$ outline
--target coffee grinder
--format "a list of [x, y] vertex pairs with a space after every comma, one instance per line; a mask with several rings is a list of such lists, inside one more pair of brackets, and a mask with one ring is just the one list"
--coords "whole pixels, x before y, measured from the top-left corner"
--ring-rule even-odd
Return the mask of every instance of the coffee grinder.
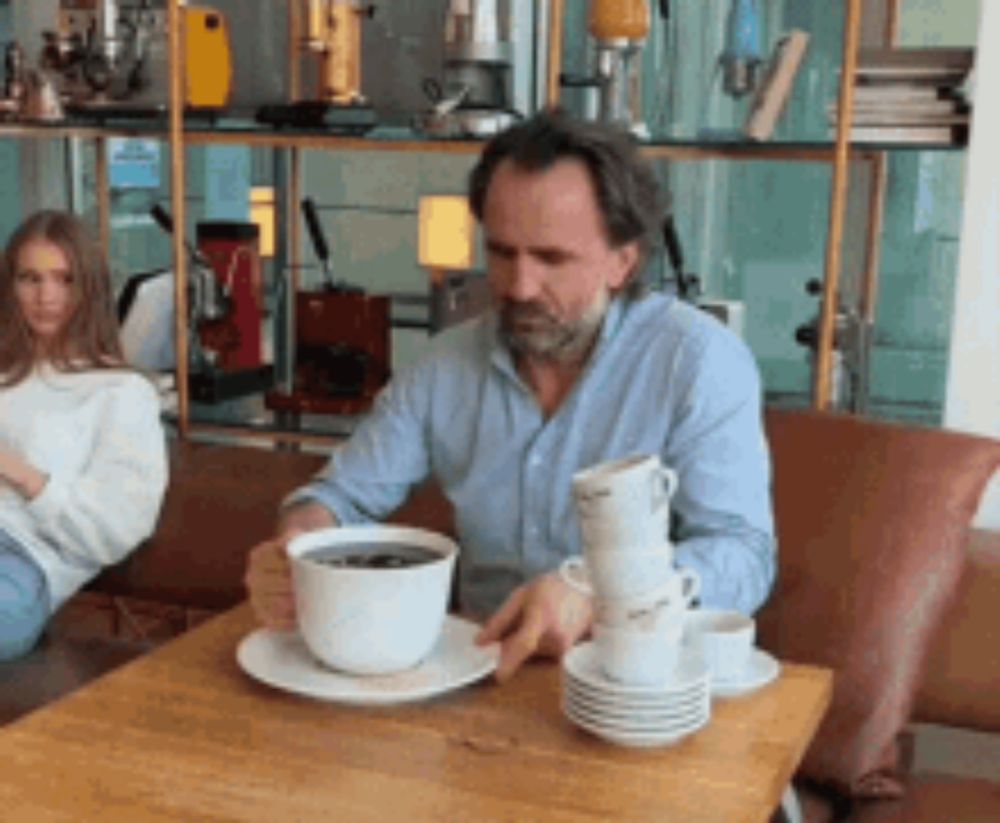
[[462, 136], [490, 136], [512, 124], [517, 115], [512, 109], [510, 88], [513, 56], [510, 28], [510, 8], [507, 0], [450, 0], [446, 14], [444, 32], [444, 81], [440, 86], [434, 81], [426, 81], [424, 87], [433, 105], [420, 124], [422, 128], [432, 134]]
[[622, 125], [641, 138], [648, 136], [648, 130], [642, 119], [639, 80], [641, 64], [639, 57], [650, 28], [650, 14], [647, 0], [591, 0], [588, 17], [588, 31], [594, 43], [594, 73], [598, 91], [598, 121]]
[[270, 104], [257, 110], [257, 120], [276, 126], [287, 125], [325, 128], [353, 133], [362, 133], [376, 125], [375, 113], [361, 92], [362, 62], [361, 28], [363, 18], [371, 15], [373, 7], [360, 0], [306, 0], [305, 15], [305, 31], [296, 39], [300, 53], [315, 60], [317, 69], [315, 98], [296, 101], [290, 104]]

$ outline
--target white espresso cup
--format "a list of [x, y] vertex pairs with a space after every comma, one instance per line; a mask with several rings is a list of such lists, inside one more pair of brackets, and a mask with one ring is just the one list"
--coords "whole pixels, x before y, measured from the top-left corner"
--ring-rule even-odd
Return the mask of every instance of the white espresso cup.
[[638, 455], [604, 462], [576, 472], [572, 480], [573, 495], [579, 520], [584, 553], [592, 551], [643, 551], [668, 541], [670, 500], [677, 487], [677, 477], [674, 471], [664, 466], [656, 455]]
[[616, 627], [633, 626], [647, 629], [665, 623], [684, 622], [685, 616], [700, 591], [700, 579], [693, 569], [673, 570], [664, 583], [642, 594], [619, 598], [594, 598], [595, 623]]
[[737, 682], [744, 676], [755, 641], [755, 622], [753, 618], [734, 610], [694, 609], [687, 614], [685, 622], [685, 643], [700, 652], [715, 682]]
[[594, 645], [599, 667], [609, 679], [628, 685], [649, 685], [667, 682], [676, 669], [683, 638], [683, 621], [676, 620], [660, 623], [648, 629], [631, 625], [613, 626], [597, 623], [593, 630]]
[[669, 543], [660, 547], [640, 552], [591, 551], [584, 557], [570, 557], [563, 561], [560, 570], [562, 578], [576, 589], [599, 598], [626, 598], [645, 594], [664, 585], [673, 575], [673, 551]]

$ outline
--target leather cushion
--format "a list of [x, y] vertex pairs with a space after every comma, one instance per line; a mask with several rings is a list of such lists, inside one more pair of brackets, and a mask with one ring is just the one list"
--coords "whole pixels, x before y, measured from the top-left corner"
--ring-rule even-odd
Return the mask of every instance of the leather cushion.
[[963, 823], [996, 823], [1000, 818], [1000, 783], [985, 780], [939, 775], [920, 775], [907, 782], [905, 796], [897, 800], [860, 803], [849, 818], [854, 823], [941, 823], [945, 821], [959, 821]]
[[1000, 464], [1000, 443], [985, 438], [813, 411], [768, 410], [767, 428], [774, 464], [774, 497], [781, 568], [775, 593], [758, 617], [760, 644], [786, 660], [830, 666], [836, 671], [831, 706], [800, 767], [803, 776], [853, 797], [898, 796], [901, 792], [895, 739], [910, 714], [931, 637], [953, 595], [963, 567], [965, 536], [986, 482]]
[[915, 719], [1000, 733], [1000, 578], [1000, 532], [973, 531], [968, 542], [968, 561], [954, 602], [938, 630], [929, 657], [923, 682], [918, 692]]
[[243, 579], [249, 548], [273, 534], [280, 502], [292, 490], [303, 483], [327, 461], [325, 455], [244, 447], [201, 444], [184, 440], [174, 440], [170, 449], [170, 480], [155, 534], [121, 563], [103, 572], [88, 588], [111, 594], [214, 610], [231, 607], [245, 598]]

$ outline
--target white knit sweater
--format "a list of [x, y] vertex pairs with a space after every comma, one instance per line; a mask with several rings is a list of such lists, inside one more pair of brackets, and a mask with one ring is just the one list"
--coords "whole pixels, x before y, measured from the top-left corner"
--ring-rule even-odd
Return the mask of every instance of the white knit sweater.
[[142, 376], [130, 371], [100, 370], [66, 374], [43, 365], [16, 386], [0, 390], [0, 447], [13, 452], [50, 477], [43, 491], [29, 502], [0, 480], [0, 526], [28, 551], [47, 576], [53, 611], [105, 566], [117, 562], [151, 534], [155, 526], [167, 481], [167, 463], [164, 433], [160, 422], [158, 397], [152, 385]]

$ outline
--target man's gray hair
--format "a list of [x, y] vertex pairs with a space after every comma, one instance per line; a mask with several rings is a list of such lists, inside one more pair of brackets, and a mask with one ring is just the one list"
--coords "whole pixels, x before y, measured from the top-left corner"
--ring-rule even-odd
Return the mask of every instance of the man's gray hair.
[[652, 167], [641, 154], [633, 137], [624, 129], [575, 119], [559, 111], [545, 111], [506, 130], [495, 137], [486, 145], [477, 164], [470, 173], [468, 184], [470, 205], [475, 216], [482, 221], [487, 192], [497, 167], [507, 158], [523, 171], [545, 171], [563, 159], [577, 159], [585, 165], [593, 184], [609, 243], [616, 247], [635, 241], [639, 249], [639, 259], [631, 275], [627, 289], [633, 296], [645, 289], [640, 274], [658, 234], [662, 215], [659, 189]]

